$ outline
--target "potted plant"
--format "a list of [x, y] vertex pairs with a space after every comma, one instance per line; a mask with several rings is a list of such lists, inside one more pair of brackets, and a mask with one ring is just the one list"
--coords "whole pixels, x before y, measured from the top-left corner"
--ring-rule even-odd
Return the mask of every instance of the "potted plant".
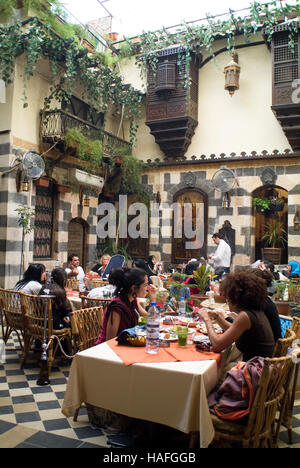
[[266, 247], [263, 248], [262, 251], [263, 258], [267, 258], [275, 264], [279, 264], [281, 261], [282, 248], [286, 242], [286, 232], [283, 227], [283, 223], [275, 219], [274, 219], [266, 224], [264, 233], [260, 240], [266, 241], [265, 242]]
[[290, 301], [294, 295], [293, 291], [293, 287], [291, 287], [290, 283], [285, 281], [276, 281], [277, 289], [275, 295], [275, 302], [278, 313], [278, 314], [283, 315], [290, 315]]
[[206, 291], [209, 285], [209, 281], [214, 277], [215, 277], [212, 273], [210, 269], [208, 269], [206, 265], [201, 265], [194, 271], [193, 272], [196, 283], [200, 290], [200, 294], [204, 296], [204, 299], [206, 299]]
[[270, 199], [266, 198], [259, 197], [255, 197], [253, 200], [253, 206], [256, 207], [256, 210], [261, 213], [265, 213], [265, 212], [269, 211], [270, 207]]

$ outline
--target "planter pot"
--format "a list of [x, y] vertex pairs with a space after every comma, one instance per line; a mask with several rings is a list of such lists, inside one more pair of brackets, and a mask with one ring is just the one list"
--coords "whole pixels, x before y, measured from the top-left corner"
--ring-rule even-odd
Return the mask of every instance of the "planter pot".
[[71, 191], [71, 187], [67, 185], [57, 184], [56, 187], [57, 192], [62, 193], [70, 193]]
[[282, 250], [281, 248], [273, 248], [269, 247], [271, 248], [263, 248], [262, 251], [262, 259], [267, 259], [269, 260], [276, 265], [281, 264]]
[[49, 187], [50, 183], [50, 179], [49, 179], [45, 177], [42, 177], [40, 178], [35, 181], [34, 182], [35, 186], [44, 187]]
[[279, 315], [283, 315], [288, 316], [290, 315], [290, 302], [284, 301], [275, 301], [275, 304]]
[[112, 32], [108, 34], [110, 40], [113, 41], [117, 41], [118, 37], [118, 33]]
[[89, 52], [93, 52], [95, 51], [95, 47], [88, 41], [89, 40], [83, 39], [83, 45], [87, 48]]
[[266, 209], [258, 205], [255, 207], [257, 212], [265, 215], [266, 216], [270, 215], [273, 212], [269, 209]]
[[279, 199], [275, 199], [271, 200], [270, 205], [270, 210], [274, 212], [277, 211], [282, 211], [284, 207], [285, 202], [284, 198], [277, 198]]

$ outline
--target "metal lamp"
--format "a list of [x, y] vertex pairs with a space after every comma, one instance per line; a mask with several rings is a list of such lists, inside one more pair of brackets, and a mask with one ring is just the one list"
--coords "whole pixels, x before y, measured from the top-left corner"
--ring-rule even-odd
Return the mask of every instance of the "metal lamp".
[[224, 69], [225, 79], [225, 88], [229, 93], [231, 98], [235, 91], [239, 89], [239, 83], [240, 67], [238, 64], [238, 56], [233, 50], [232, 55], [232, 59], [227, 65]]

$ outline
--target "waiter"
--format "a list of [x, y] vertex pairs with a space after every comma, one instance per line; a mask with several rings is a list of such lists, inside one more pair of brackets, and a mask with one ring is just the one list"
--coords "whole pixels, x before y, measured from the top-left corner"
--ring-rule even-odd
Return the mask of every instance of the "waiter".
[[208, 255], [208, 258], [213, 260], [213, 267], [215, 271], [215, 275], [218, 275], [218, 279], [222, 276], [223, 272], [228, 273], [230, 272], [231, 250], [230, 246], [222, 238], [219, 233], [214, 233], [212, 237], [213, 241], [217, 246], [215, 253]]

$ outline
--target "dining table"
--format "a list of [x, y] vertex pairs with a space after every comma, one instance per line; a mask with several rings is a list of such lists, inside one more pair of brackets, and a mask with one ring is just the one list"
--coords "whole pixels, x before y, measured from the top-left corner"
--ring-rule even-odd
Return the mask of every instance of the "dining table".
[[[62, 407], [63, 414], [68, 417], [85, 402], [92, 406], [105, 409], [123, 415], [165, 425], [187, 434], [199, 432], [200, 447], [208, 447], [214, 436], [214, 430], [209, 411], [207, 396], [215, 387], [218, 379], [220, 364], [218, 359], [205, 356], [194, 358], [200, 360], [184, 360], [177, 345], [173, 344], [173, 357], [167, 354], [165, 350], [160, 348], [159, 353], [153, 357], [145, 352], [145, 348], [121, 347], [114, 339], [77, 353], [73, 359]], [[129, 358], [126, 362], [121, 353], [129, 353]], [[194, 344], [192, 352], [195, 353]]]

